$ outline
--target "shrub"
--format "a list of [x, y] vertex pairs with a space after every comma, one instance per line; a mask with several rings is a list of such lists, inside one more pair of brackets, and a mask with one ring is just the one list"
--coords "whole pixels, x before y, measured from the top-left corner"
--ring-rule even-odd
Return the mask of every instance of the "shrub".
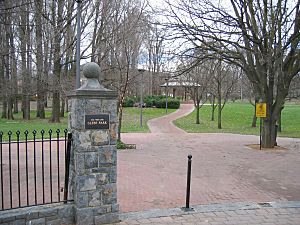
[[144, 103], [146, 103], [146, 106], [149, 107], [156, 107], [156, 103], [157, 101], [156, 96], [146, 96], [144, 99]]
[[135, 99], [130, 97], [126, 97], [124, 100], [123, 105], [123, 107], [133, 107], [135, 100]]
[[173, 109], [178, 109], [180, 106], [180, 101], [177, 99], [172, 98], [168, 98], [168, 108]]
[[[164, 95], [160, 95], [154, 96], [148, 95], [143, 98], [143, 103], [144, 103], [146, 107], [150, 107], [165, 108], [166, 104], [166, 98]], [[139, 107], [140, 105], [140, 103], [139, 98], [131, 97], [126, 97], [123, 104], [124, 107], [134, 107], [132, 106]], [[168, 108], [174, 109], [178, 109], [180, 106], [180, 100], [177, 98], [170, 98], [169, 96], [168, 101]]]
[[119, 140], [117, 140], [117, 144], [116, 145], [117, 149], [136, 149], [136, 145], [134, 144], [126, 144], [123, 142]]
[[[178, 109], [180, 106], [180, 102], [179, 100], [175, 98], [176, 99], [172, 98], [168, 98], [168, 108], [173, 109]], [[165, 108], [166, 106], [166, 100], [167, 99], [163, 98], [162, 99], [161, 98], [157, 104], [157, 108]]]

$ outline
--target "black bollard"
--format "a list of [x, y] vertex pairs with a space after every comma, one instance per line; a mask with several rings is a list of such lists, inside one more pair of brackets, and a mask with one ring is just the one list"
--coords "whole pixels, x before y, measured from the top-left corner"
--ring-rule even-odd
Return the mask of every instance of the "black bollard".
[[185, 210], [193, 210], [190, 207], [190, 195], [191, 179], [191, 169], [192, 159], [192, 155], [188, 155], [188, 162], [187, 177], [187, 183], [186, 198], [186, 205]]

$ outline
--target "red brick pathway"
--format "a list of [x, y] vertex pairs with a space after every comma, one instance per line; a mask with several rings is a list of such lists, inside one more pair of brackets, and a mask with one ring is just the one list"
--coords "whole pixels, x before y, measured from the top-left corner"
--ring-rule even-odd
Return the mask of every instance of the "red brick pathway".
[[185, 131], [180, 129], [173, 124], [172, 121], [184, 116], [187, 115], [192, 112], [194, 108], [193, 104], [181, 104], [180, 110], [178, 110], [175, 112], [165, 116], [158, 118], [153, 119], [149, 121], [148, 120], [148, 125], [151, 132], [152, 133], [176, 133], [181, 134], [186, 133]]
[[[137, 150], [127, 150], [118, 152], [118, 200], [122, 212], [146, 210], [156, 208], [164, 208], [179, 207], [185, 204], [186, 173], [187, 159], [188, 154], [193, 154], [191, 204], [201, 204], [235, 202], [260, 202], [286, 200], [300, 200], [300, 139], [279, 138], [278, 144], [289, 149], [280, 151], [260, 151], [251, 149], [245, 145], [258, 143], [258, 137], [250, 135], [218, 134], [190, 134], [171, 128], [172, 132], [168, 133], [164, 130], [158, 130], [170, 126], [170, 120], [166, 118], [150, 122], [150, 129], [157, 133], [137, 134], [123, 134], [123, 142], [137, 144]], [[182, 109], [171, 115], [173, 119], [190, 111], [190, 107], [183, 105]], [[153, 128], [154, 123], [157, 127]]]

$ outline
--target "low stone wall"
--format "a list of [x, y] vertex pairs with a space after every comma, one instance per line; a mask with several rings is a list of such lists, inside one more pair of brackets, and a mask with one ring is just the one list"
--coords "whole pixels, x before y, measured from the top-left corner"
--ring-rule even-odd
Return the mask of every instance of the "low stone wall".
[[60, 225], [62, 224], [67, 225], [71, 225], [75, 224], [74, 217], [74, 204], [70, 204], [56, 203], [58, 204], [53, 204], [38, 206], [29, 207], [10, 210], [4, 211], [0, 213], [0, 224], [3, 225]]

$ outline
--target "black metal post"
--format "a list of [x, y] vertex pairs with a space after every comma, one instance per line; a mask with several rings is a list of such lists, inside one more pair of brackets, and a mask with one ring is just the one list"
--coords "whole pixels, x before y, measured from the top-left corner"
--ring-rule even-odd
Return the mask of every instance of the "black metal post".
[[10, 131], [8, 132], [9, 144], [9, 177], [10, 193], [10, 206], [12, 209], [13, 205], [13, 201], [12, 194], [13, 196], [12, 187], [12, 167], [11, 163], [12, 165], [11, 152], [11, 138], [12, 132]]
[[144, 126], [143, 125], [143, 119], [142, 115], [143, 109], [143, 70], [141, 73], [140, 91], [140, 127]]
[[25, 135], [25, 145], [26, 161], [26, 188], [27, 194], [26, 192], [27, 196], [27, 205], [29, 205], [29, 184], [28, 169], [28, 133], [29, 133], [27, 129], [24, 133]]
[[21, 191], [20, 184], [21, 186], [20, 179], [20, 131], [18, 131], [16, 132], [17, 136], [17, 156], [18, 168], [17, 172], [18, 171], [17, 175], [18, 179], [18, 197], [19, 207], [21, 207]]
[[188, 162], [187, 177], [187, 183], [186, 198], [186, 207], [185, 207], [187, 211], [190, 207], [190, 195], [191, 179], [191, 169], [192, 159], [192, 155], [188, 155]]
[[57, 136], [57, 183], [58, 181], [57, 186], [58, 203], [59, 201], [60, 203], [60, 171], [59, 173], [60, 168], [59, 165], [60, 163], [59, 156], [60, 158], [59, 153], [60, 149], [59, 147], [60, 141], [59, 139], [60, 131], [58, 128], [56, 132]]
[[0, 154], [1, 162], [0, 160], [1, 174], [1, 208], [3, 211], [4, 207], [4, 192], [3, 187], [4, 189], [3, 178], [3, 160], [2, 147], [2, 143], [3, 133], [1, 130], [0, 135]]
[[36, 169], [37, 171], [36, 163], [37, 165], [36, 148], [36, 134], [37, 134], [36, 130], [33, 130], [33, 146], [34, 150], [33, 148], [34, 152], [34, 185], [35, 201], [35, 205], [37, 205], [37, 172]]
[[43, 194], [43, 204], [45, 204], [45, 168], [44, 159], [45, 161], [44, 156], [45, 158], [44, 153], [44, 137], [45, 131], [43, 130], [41, 130], [41, 134], [42, 144], [41, 149], [42, 147], [41, 151], [42, 149], [42, 186], [43, 192], [42, 190]]
[[65, 174], [64, 191], [64, 202], [67, 203], [68, 197], [68, 191], [69, 175], [70, 158], [71, 149], [72, 139], [72, 133], [68, 133], [67, 146], [66, 150], [65, 163]]
[[260, 151], [262, 148], [262, 118], [260, 118]]
[[170, 79], [166, 78], [165, 77], [166, 85], [166, 104], [165, 109], [166, 107], [166, 115], [168, 112], [168, 80]]
[[52, 204], [53, 202], [53, 197], [52, 188], [53, 190], [52, 181], [52, 129], [50, 129], [48, 133], [49, 133], [49, 155], [50, 159], [49, 162], [50, 162], [49, 167], [50, 171], [49, 169], [50, 181], [50, 199]]

